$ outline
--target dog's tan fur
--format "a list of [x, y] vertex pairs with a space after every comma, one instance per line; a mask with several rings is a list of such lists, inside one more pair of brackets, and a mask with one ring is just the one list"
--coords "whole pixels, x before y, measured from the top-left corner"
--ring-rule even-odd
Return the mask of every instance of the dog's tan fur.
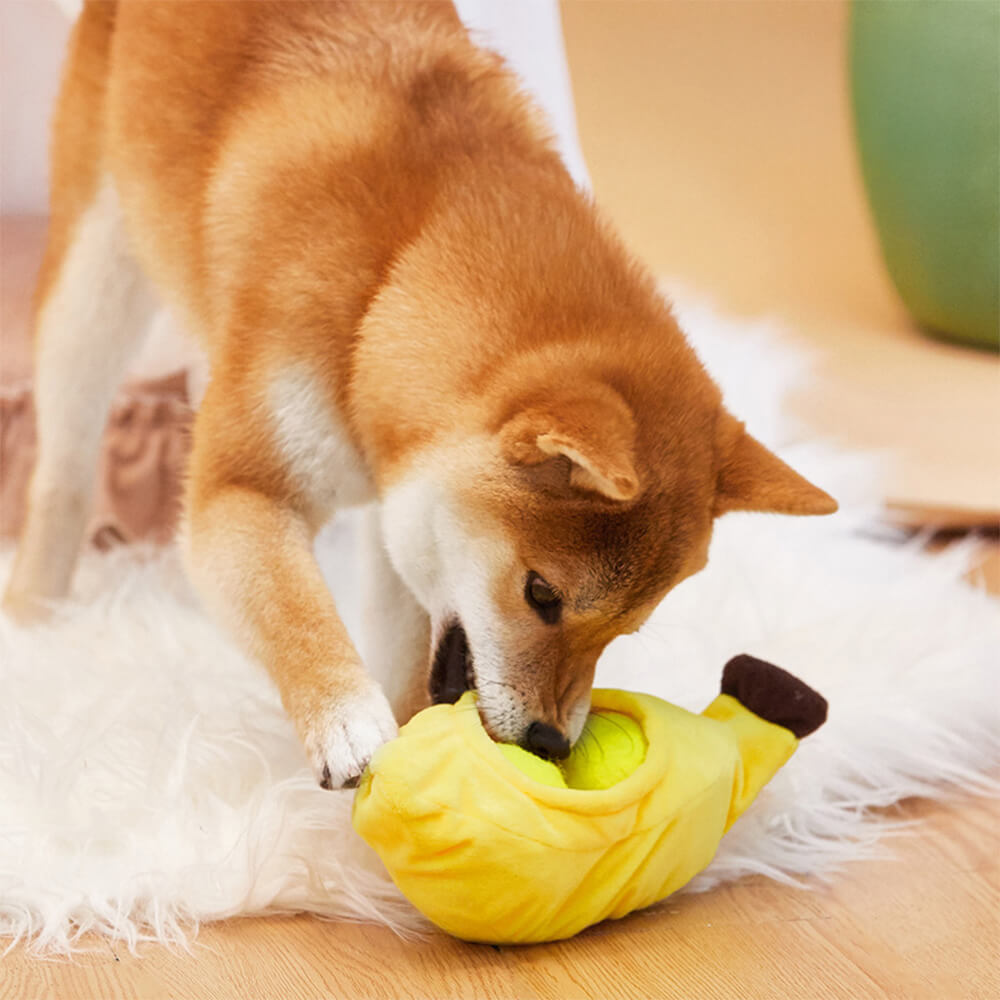
[[[401, 719], [427, 700], [428, 652], [454, 620], [466, 629], [484, 722], [497, 738], [518, 740], [536, 719], [574, 737], [580, 730], [597, 656], [612, 636], [637, 627], [672, 585], [704, 566], [714, 516], [735, 509], [828, 514], [836, 504], [754, 441], [727, 412], [646, 272], [632, 260], [564, 170], [538, 118], [498, 59], [472, 45], [450, 4], [194, 2], [88, 2], [75, 28], [55, 122], [50, 240], [38, 292], [39, 457], [27, 526], [6, 596], [7, 608], [27, 617], [68, 592], [103, 412], [143, 323], [147, 281], [205, 344], [213, 375], [196, 423], [188, 496], [187, 561], [206, 603], [272, 674], [319, 777], [330, 786], [350, 781], [396, 725], [383, 691], [362, 667], [310, 552], [313, 534], [339, 507], [373, 501], [371, 589], [384, 640], [370, 655]], [[524, 600], [527, 572], [538, 572], [563, 595], [560, 621], [548, 625]]]

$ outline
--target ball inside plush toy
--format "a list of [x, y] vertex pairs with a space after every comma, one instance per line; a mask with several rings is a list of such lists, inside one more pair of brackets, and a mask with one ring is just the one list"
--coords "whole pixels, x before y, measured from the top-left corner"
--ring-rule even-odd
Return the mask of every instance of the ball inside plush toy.
[[498, 744], [501, 753], [522, 772], [534, 780], [552, 787], [566, 787], [583, 790], [597, 790], [610, 788], [632, 773], [645, 758], [647, 743], [641, 728], [635, 719], [623, 713], [610, 711], [596, 711], [589, 714], [581, 734], [568, 758], [559, 765], [535, 755], [514, 744]]
[[639, 723], [629, 715], [612, 711], [595, 711], [590, 713], [580, 736], [562, 767], [566, 785], [571, 788], [585, 790], [599, 790], [609, 788], [628, 776], [643, 762], [647, 749], [647, 742]]
[[514, 744], [498, 744], [499, 748], [504, 757], [524, 773], [534, 780], [552, 787], [567, 787], [567, 783], [560, 768], [554, 763], [533, 754]]

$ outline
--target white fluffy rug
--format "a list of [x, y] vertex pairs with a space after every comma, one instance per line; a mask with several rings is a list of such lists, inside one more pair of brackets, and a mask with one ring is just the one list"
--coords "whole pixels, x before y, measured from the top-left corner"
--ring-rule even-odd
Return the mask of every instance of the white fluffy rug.
[[[0, 933], [29, 940], [39, 950], [68, 951], [86, 930], [128, 941], [182, 941], [199, 922], [244, 914], [297, 910], [384, 922], [402, 930], [422, 925], [349, 826], [350, 792], [323, 792], [312, 783], [302, 753], [266, 677], [232, 650], [201, 614], [181, 575], [173, 552], [88, 555], [80, 572], [79, 602], [51, 627], [27, 633], [0, 619]], [[754, 872], [782, 879], [829, 875], [845, 862], [871, 854], [890, 823], [876, 810], [911, 795], [943, 796], [960, 789], [996, 794], [1000, 751], [1000, 616], [996, 603], [961, 582], [965, 554], [929, 557], [915, 545], [875, 537], [876, 464], [817, 444], [799, 445], [779, 410], [780, 395], [807, 367], [766, 324], [731, 323], [698, 306], [682, 309], [683, 323], [726, 390], [731, 408], [799, 468], [841, 499], [845, 509], [834, 518], [804, 520], [733, 514], [719, 523], [708, 569], [675, 591], [641, 633], [614, 643], [601, 663], [598, 683], [649, 691], [699, 710], [715, 695], [723, 662], [742, 650], [774, 660], [818, 687], [831, 701], [830, 723], [810, 739], [727, 837], [713, 865], [692, 887], [702, 888]], [[358, 620], [349, 584], [353, 558], [349, 519], [323, 537], [320, 555], [351, 622]], [[0, 581], [6, 577], [9, 551], [0, 562]]]

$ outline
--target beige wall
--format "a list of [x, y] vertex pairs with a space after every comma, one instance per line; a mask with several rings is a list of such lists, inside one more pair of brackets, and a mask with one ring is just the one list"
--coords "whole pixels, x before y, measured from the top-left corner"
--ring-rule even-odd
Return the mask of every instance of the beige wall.
[[884, 458], [886, 498], [903, 520], [949, 524], [994, 523], [1000, 506], [1000, 400], [995, 359], [981, 353], [928, 340], [914, 328], [890, 284], [880, 256], [854, 153], [846, 70], [847, 0], [564, 0], [561, 5], [581, 139], [598, 200], [618, 224], [630, 245], [660, 274], [680, 280], [733, 312], [782, 318], [814, 353], [817, 373], [792, 404], [817, 435], [876, 451]]
[[881, 265], [854, 158], [846, 81], [846, 3], [837, 0], [564, 0], [562, 10], [582, 141], [598, 197], [634, 247], [659, 273], [681, 277], [741, 312], [778, 311], [792, 315], [819, 311], [839, 319], [895, 319], [899, 310]]
[[70, 22], [51, 0], [0, 0], [0, 211], [7, 213], [44, 213], [47, 208], [47, 141], [49, 122]]

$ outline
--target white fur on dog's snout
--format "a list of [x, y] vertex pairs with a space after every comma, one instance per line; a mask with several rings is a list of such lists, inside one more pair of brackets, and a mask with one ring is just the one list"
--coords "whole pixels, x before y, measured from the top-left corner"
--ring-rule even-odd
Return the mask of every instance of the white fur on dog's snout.
[[579, 700], [569, 712], [566, 734], [572, 746], [580, 737], [591, 707], [591, 698], [588, 691], [587, 696]]
[[[388, 552], [396, 570], [431, 616], [435, 650], [447, 625], [458, 619], [466, 633], [476, 684], [480, 714], [488, 731], [497, 741], [518, 743], [535, 718], [533, 692], [510, 680], [509, 657], [501, 640], [502, 624], [490, 594], [492, 571], [512, 565], [517, 559], [515, 551], [500, 538], [468, 530], [454, 507], [453, 498], [445, 483], [435, 480], [436, 470], [449, 467], [447, 462], [425, 461], [421, 466], [423, 472], [408, 478], [388, 492], [382, 503], [382, 527]], [[584, 724], [579, 718], [575, 737]]]

